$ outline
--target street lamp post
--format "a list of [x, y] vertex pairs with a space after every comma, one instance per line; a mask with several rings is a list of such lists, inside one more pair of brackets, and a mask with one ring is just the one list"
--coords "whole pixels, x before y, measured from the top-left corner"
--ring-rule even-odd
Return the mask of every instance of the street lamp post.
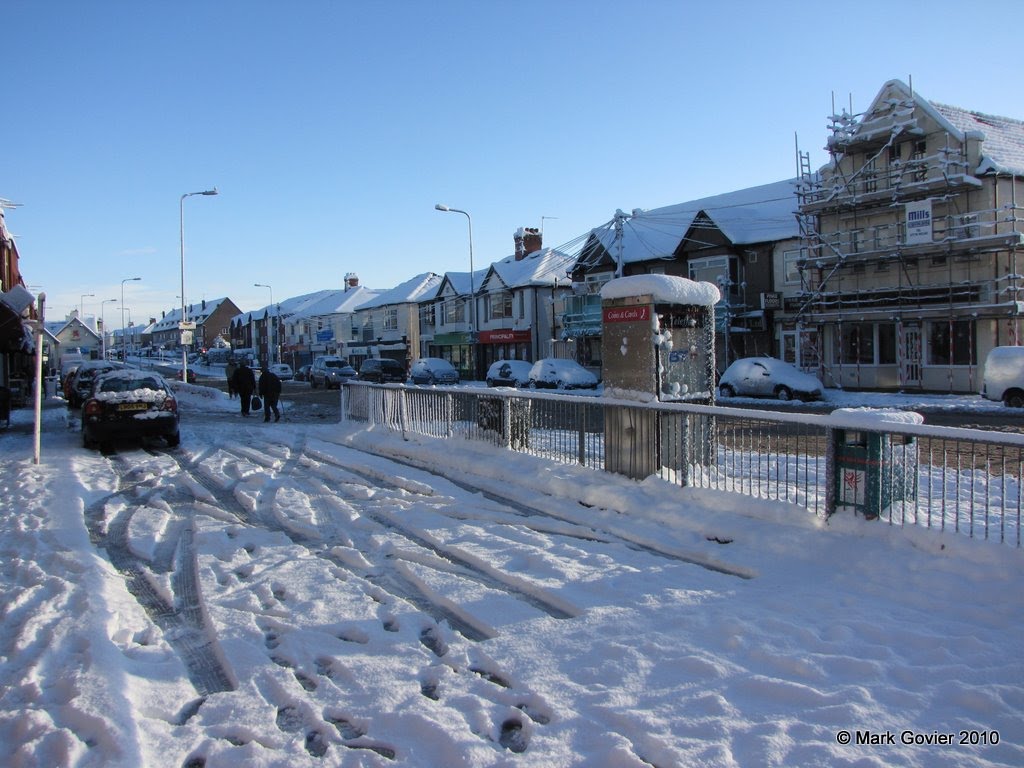
[[476, 301], [475, 294], [473, 252], [472, 222], [470, 214], [463, 210], [451, 208], [439, 203], [434, 206], [437, 211], [459, 213], [467, 217], [469, 232], [470, 287], [470, 332], [471, 366], [470, 371], [474, 378], [476, 374], [475, 367], [476, 320], [475, 315]]
[[[185, 279], [184, 234], [183, 214], [185, 198], [196, 195], [211, 196], [219, 195], [218, 191], [216, 187], [211, 190], [181, 194], [179, 205], [180, 243], [181, 294], [181, 322], [179, 328], [183, 333], [186, 329], [186, 312]], [[187, 383], [187, 348], [182, 339], [182, 381]]]
[[95, 294], [81, 294], [80, 297], [80, 307], [79, 318], [80, 322], [85, 323], [84, 316], [84, 297], [95, 297]]
[[121, 282], [121, 313], [122, 323], [122, 358], [125, 363], [127, 363], [127, 330], [125, 325], [124, 316], [125, 307], [124, 300], [124, 286], [126, 282], [133, 281], [140, 281], [141, 277], [125, 278]]
[[[273, 341], [277, 334], [277, 330], [275, 327], [272, 335], [270, 331], [271, 327], [270, 317], [274, 309], [273, 288], [269, 285], [256, 283], [253, 287], [263, 287], [269, 289], [270, 293], [270, 304], [268, 310], [268, 317], [267, 352], [269, 360], [268, 365], [274, 363]], [[277, 324], [277, 318], [275, 318], [274, 323]]]
[[107, 359], [106, 350], [106, 338], [107, 336], [105, 322], [105, 304], [118, 301], [117, 297], [101, 301], [101, 325], [102, 329], [101, 334], [101, 343], [102, 357], [105, 361]]

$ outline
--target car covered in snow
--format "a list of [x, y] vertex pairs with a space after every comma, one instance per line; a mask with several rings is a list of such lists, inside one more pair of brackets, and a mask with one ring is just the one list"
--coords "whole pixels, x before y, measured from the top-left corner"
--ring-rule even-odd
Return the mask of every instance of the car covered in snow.
[[718, 385], [719, 394], [723, 398], [738, 397], [757, 397], [776, 398], [783, 401], [788, 401], [797, 398], [804, 400], [814, 400], [821, 399], [823, 395], [823, 386], [819, 379], [814, 376], [801, 371], [786, 362], [770, 357], [753, 357], [738, 359], [730, 365], [721, 376]]
[[65, 391], [68, 406], [72, 408], [80, 407], [92, 389], [93, 383], [97, 376], [113, 370], [123, 369], [128, 366], [122, 363], [106, 360], [89, 360], [81, 363], [70, 376], [68, 385]]
[[987, 399], [1003, 403], [1009, 407], [1019, 408], [1024, 406], [1024, 346], [997, 346], [990, 351], [985, 361], [983, 383], [981, 394]]
[[529, 388], [554, 388], [562, 390], [596, 388], [598, 384], [598, 380], [596, 376], [571, 359], [547, 358], [536, 361], [529, 372]]
[[523, 387], [529, 384], [529, 376], [533, 363], [528, 361], [518, 360], [500, 360], [495, 362], [489, 367], [485, 379], [488, 387], [508, 386], [513, 387]]
[[288, 365], [283, 363], [278, 363], [269, 365], [268, 370], [273, 373], [282, 381], [289, 381], [293, 379], [294, 375], [292, 368]]
[[460, 380], [459, 372], [449, 361], [439, 358], [428, 358], [417, 359], [410, 368], [410, 376], [412, 383], [432, 385], [439, 384], [457, 384]]
[[111, 449], [115, 440], [162, 437], [171, 448], [180, 444], [179, 419], [177, 401], [166, 380], [157, 373], [133, 368], [126, 368], [108, 372], [97, 376], [89, 396], [82, 405], [81, 424], [83, 445], [88, 448], [97, 446], [106, 451]]

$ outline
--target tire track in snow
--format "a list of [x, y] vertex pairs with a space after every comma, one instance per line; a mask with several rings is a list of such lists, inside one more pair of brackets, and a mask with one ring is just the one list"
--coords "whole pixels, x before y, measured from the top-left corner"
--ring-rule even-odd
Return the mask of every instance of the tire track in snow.
[[[645, 552], [655, 556], [698, 566], [707, 570], [743, 579], [752, 579], [756, 575], [747, 569], [726, 563], [700, 553], [690, 553], [658, 547], [650, 543], [635, 539], [621, 532], [607, 531], [592, 528], [600, 537], [591, 536], [589, 540], [600, 541], [611, 543], [618, 542], [635, 551]], [[421, 465], [409, 458], [401, 459], [394, 456], [379, 454], [366, 449], [337, 444], [346, 449], [366, 454], [440, 478], [472, 494], [478, 494], [487, 499], [508, 508], [512, 513], [525, 517], [537, 516], [573, 525], [580, 525], [569, 521], [565, 521], [555, 515], [493, 491], [451, 477], [426, 466]], [[557, 532], [550, 535], [561, 535]]]
[[234, 690], [234, 684], [215, 649], [215, 640], [200, 604], [194, 548], [191, 543], [191, 519], [186, 519], [185, 524], [177, 530], [177, 562], [172, 577], [176, 598], [174, 604], [169, 603], [149, 576], [149, 569], [131, 550], [128, 542], [130, 522], [139, 506], [137, 499], [130, 499], [125, 508], [108, 520], [106, 512], [107, 503], [140, 487], [150, 489], [142, 501], [161, 490], [161, 477], [125, 482], [131, 471], [124, 458], [115, 454], [107, 458], [118, 479], [118, 490], [96, 501], [85, 510], [86, 525], [92, 542], [106, 551], [108, 558], [124, 579], [127, 588], [163, 633], [167, 641], [182, 660], [190, 680], [198, 693], [204, 697], [212, 693]]
[[[282, 534], [295, 544], [301, 546], [313, 555], [323, 559], [382, 589], [393, 596], [406, 601], [418, 610], [439, 622], [446, 622], [455, 630], [468, 639], [476, 642], [492, 638], [496, 634], [493, 628], [451, 603], [447, 603], [439, 596], [429, 594], [395, 563], [387, 560], [378, 563], [370, 545], [360, 547], [359, 552], [372, 565], [369, 571], [357, 567], [332, 552], [331, 548], [340, 542], [329, 540], [315, 539], [283, 524], [271, 515], [261, 513], [257, 502], [255, 518], [250, 524]], [[252, 460], [245, 453], [221, 447], [223, 452], [243, 460]], [[260, 492], [265, 492], [268, 487], [274, 492], [279, 486], [278, 482], [264, 485]]]

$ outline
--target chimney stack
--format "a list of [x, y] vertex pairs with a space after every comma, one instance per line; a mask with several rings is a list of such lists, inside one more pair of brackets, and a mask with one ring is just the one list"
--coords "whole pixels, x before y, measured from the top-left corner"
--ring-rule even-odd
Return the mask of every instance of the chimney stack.
[[345, 275], [345, 291], [358, 287], [359, 283], [359, 279], [356, 273], [350, 272]]
[[542, 237], [539, 228], [521, 227], [514, 233], [515, 251], [515, 260], [519, 261], [529, 254], [542, 249]]

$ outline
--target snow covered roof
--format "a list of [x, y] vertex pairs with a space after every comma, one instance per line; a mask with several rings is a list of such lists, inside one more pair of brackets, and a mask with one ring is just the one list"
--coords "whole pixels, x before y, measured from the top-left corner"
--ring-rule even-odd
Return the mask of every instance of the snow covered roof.
[[644, 274], [614, 279], [607, 282], [601, 288], [601, 299], [622, 298], [651, 295], [655, 302], [687, 305], [714, 306], [721, 298], [719, 289], [711, 283], [693, 281], [683, 277], [653, 274]]
[[268, 316], [276, 316], [279, 312], [281, 317], [289, 317], [333, 293], [337, 289], [323, 289], [318, 291], [289, 298], [266, 305], [258, 309], [240, 313], [231, 319], [231, 324], [249, 324], [254, 318], [258, 319]]
[[358, 286], [347, 290], [341, 289], [333, 290], [321, 298], [308, 304], [290, 316], [289, 320], [294, 321], [307, 318], [350, 313], [365, 303], [377, 297], [382, 292], [363, 286]]
[[513, 255], [494, 263], [488, 271], [496, 273], [507, 288], [514, 288], [541, 285], [549, 288], [556, 283], [566, 286], [572, 284], [567, 274], [575, 261], [575, 256], [549, 248], [531, 252], [518, 261]]
[[64, 330], [74, 326], [78, 326], [86, 331], [91, 336], [98, 340], [100, 339], [100, 335], [94, 329], [77, 317], [72, 317], [69, 319], [54, 321], [44, 321], [44, 327], [53, 337], [58, 337]]
[[432, 272], [427, 272], [416, 276], [393, 288], [382, 292], [367, 302], [359, 306], [360, 310], [399, 304], [417, 302], [435, 293], [442, 281], [442, 276]]
[[982, 155], [982, 163], [972, 172], [979, 175], [992, 172], [1024, 175], [1024, 121], [1009, 118], [994, 116], [936, 103], [932, 103], [936, 110], [962, 135], [971, 132], [983, 134]]
[[[670, 258], [687, 235], [699, 238], [699, 234], [689, 233], [693, 227], [707, 227], [706, 222], [697, 220], [703, 214], [734, 244], [750, 244], [783, 240], [800, 237], [796, 214], [798, 203], [794, 178], [646, 211], [636, 210], [624, 221], [622, 243], [623, 264]], [[592, 231], [592, 236], [615, 261], [618, 255], [614, 228], [609, 223]]]
[[[842, 141], [853, 136], [886, 135], [898, 128], [919, 129], [915, 122], [913, 111], [917, 109], [927, 115], [959, 142], [964, 143], [972, 134], [981, 137], [981, 160], [977, 168], [967, 169], [971, 174], [1002, 173], [1024, 175], [1024, 121], [991, 115], [929, 101], [921, 96], [899, 79], [893, 79], [884, 84], [866, 111], [857, 119], [844, 113], [841, 133], [838, 138]], [[829, 142], [835, 144], [835, 136]]]
[[421, 296], [421, 300], [429, 301], [440, 295], [445, 284], [450, 285], [454, 294], [461, 296], [480, 290], [491, 268], [488, 267], [472, 272], [473, 279], [471, 283], [469, 272], [446, 272], [433, 294]]

